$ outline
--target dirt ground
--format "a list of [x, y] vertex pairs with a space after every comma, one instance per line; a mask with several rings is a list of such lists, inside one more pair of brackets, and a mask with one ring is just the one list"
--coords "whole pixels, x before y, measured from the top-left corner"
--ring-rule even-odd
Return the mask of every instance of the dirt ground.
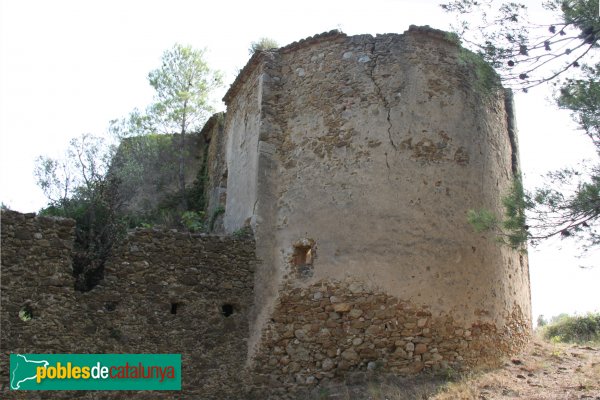
[[547, 400], [595, 399], [600, 400], [600, 346], [591, 346], [555, 344], [544, 342], [538, 339], [530, 344], [526, 351], [520, 355], [507, 361], [501, 369], [486, 372], [463, 378], [457, 382], [446, 385], [437, 396], [431, 398], [437, 400], [462, 399], [490, 400], [495, 399], [512, 399], [516, 398], [536, 400]]
[[304, 399], [375, 400], [486, 400], [509, 399], [544, 400], [564, 400], [587, 399], [600, 400], [600, 346], [555, 344], [536, 339], [530, 343], [527, 349], [519, 355], [507, 360], [498, 368], [482, 371], [459, 373], [451, 370], [429, 376], [425, 375], [411, 378], [393, 377], [379, 377], [371, 381], [356, 382], [348, 381], [343, 385], [315, 390]]

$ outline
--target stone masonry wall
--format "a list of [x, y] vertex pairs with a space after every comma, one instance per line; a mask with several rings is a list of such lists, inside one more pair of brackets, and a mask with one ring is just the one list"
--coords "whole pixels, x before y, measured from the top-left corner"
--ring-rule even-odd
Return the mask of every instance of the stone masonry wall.
[[[40, 217], [3, 210], [1, 218], [2, 238], [2, 307], [1, 366], [2, 398], [149, 398], [171, 398], [175, 395], [209, 399], [227, 399], [240, 398], [240, 372], [245, 364], [248, 310], [252, 300], [254, 260], [254, 240], [147, 229], [130, 232], [106, 264], [105, 280], [88, 293], [75, 292], [70, 262], [70, 253], [73, 236], [73, 221]], [[28, 392], [8, 391], [8, 357], [9, 353], [182, 353], [182, 391], [175, 394], [167, 392]], [[19, 312], [24, 306], [31, 310], [32, 320], [24, 321], [19, 318]], [[232, 306], [233, 314], [224, 316], [223, 305]]]
[[349, 279], [345, 281], [322, 281], [305, 288], [286, 286], [279, 297], [274, 313], [261, 338], [261, 348], [257, 353], [254, 381], [256, 390], [263, 389], [262, 393], [279, 394], [319, 385], [325, 387], [350, 375], [383, 372], [402, 375], [409, 375], [425, 371], [462, 370], [476, 366], [496, 366], [499, 359], [523, 347], [528, 339], [528, 321], [519, 306], [515, 305], [511, 314], [505, 316], [508, 325], [500, 327], [490, 323], [480, 322], [468, 325], [455, 321], [451, 314], [439, 316], [433, 314], [430, 307], [401, 300], [363, 282]]
[[[530, 336], [531, 314], [527, 256], [473, 230], [466, 218], [468, 210], [485, 208], [501, 216], [503, 212], [502, 198], [518, 175], [518, 157], [510, 96], [501, 86], [493, 70], [474, 54], [462, 48], [451, 35], [426, 27], [412, 27], [403, 34], [347, 36], [334, 31], [253, 56], [224, 99], [229, 107], [224, 127], [232, 150], [243, 152], [228, 154], [229, 182], [247, 179], [256, 180], [248, 196], [237, 197], [235, 207], [226, 206], [226, 230], [232, 232], [249, 220], [256, 234], [258, 259], [248, 359], [269, 382], [311, 384], [354, 370], [367, 370], [370, 361], [389, 371], [405, 373], [448, 365], [485, 365], [518, 351]], [[322, 343], [317, 340], [322, 324], [331, 325], [328, 339]], [[313, 301], [310, 297], [323, 285], [330, 298]], [[347, 311], [336, 311], [331, 296], [344, 299]], [[364, 292], [348, 292], [348, 282], [363, 282]], [[427, 326], [413, 326], [418, 312], [427, 316]], [[257, 175], [242, 168], [248, 158], [258, 167]], [[246, 131], [240, 120], [256, 121]], [[385, 318], [374, 317], [376, 311], [385, 312]], [[241, 150], [237, 143], [252, 142]]]
[[205, 197], [207, 200], [206, 209], [206, 213], [212, 226], [212, 232], [223, 232], [223, 211], [226, 204], [227, 192], [227, 182], [226, 143], [226, 138], [224, 128], [224, 113], [219, 113], [214, 115], [207, 121], [200, 134], [208, 143], [206, 187], [205, 188]]
[[[9, 353], [70, 352], [77, 348], [80, 339], [77, 334], [71, 336], [70, 332], [80, 323], [80, 318], [86, 319], [84, 314], [74, 317], [72, 312], [77, 308], [71, 262], [71, 253], [73, 245], [74, 221], [69, 219], [57, 219], [36, 217], [34, 213], [24, 214], [3, 210], [0, 215], [1, 227], [1, 273], [0, 277], [1, 303], [1, 312], [0, 347], [2, 355], [0, 359], [0, 376], [2, 383], [2, 398], [8, 390]], [[26, 312], [32, 316], [31, 321], [22, 321], [19, 316], [20, 311]]]

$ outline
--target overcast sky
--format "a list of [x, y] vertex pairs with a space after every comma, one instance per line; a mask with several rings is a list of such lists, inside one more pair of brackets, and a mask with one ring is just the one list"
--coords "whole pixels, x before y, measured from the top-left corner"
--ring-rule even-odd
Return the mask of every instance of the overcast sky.
[[[159, 66], [161, 53], [177, 42], [207, 49], [207, 57], [211, 67], [224, 71], [228, 86], [248, 59], [248, 48], [251, 42], [263, 36], [274, 38], [281, 45], [336, 28], [348, 34], [402, 33], [412, 24], [448, 29], [453, 19], [439, 8], [439, 0], [300, 1], [229, 1], [211, 2], [188, 0], [0, 0], [0, 200], [14, 209], [27, 212], [39, 210], [46, 202], [33, 177], [34, 159], [40, 155], [58, 155], [65, 149], [70, 139], [84, 133], [106, 135], [109, 120], [124, 116], [135, 107], [143, 108], [151, 101], [152, 91], [146, 80], [147, 72]], [[516, 97], [521, 157], [526, 186], [531, 188], [540, 182], [539, 176], [547, 171], [595, 157], [592, 145], [577, 131], [568, 114], [555, 108], [546, 89], [539, 89]], [[598, 251], [584, 259], [575, 258], [577, 251], [566, 242], [554, 241], [529, 251], [534, 316], [600, 310], [600, 255]], [[525, 1], [535, 8], [541, 1]]]

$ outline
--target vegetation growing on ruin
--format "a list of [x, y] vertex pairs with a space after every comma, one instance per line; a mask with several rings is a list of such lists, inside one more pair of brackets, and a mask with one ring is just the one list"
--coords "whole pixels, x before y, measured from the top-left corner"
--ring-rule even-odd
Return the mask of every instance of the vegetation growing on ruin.
[[111, 130], [120, 138], [160, 133], [174, 135], [177, 139], [177, 165], [174, 169], [177, 173], [177, 180], [180, 203], [179, 207], [181, 211], [185, 211], [189, 208], [185, 176], [185, 170], [187, 153], [186, 140], [186, 135], [200, 131], [205, 121], [214, 111], [209, 98], [210, 92], [222, 85], [222, 77], [220, 72], [210, 69], [204, 58], [204, 51], [177, 44], [172, 48], [164, 52], [161, 61], [161, 66], [148, 74], [148, 81], [155, 91], [154, 100], [143, 113], [136, 109], [126, 118], [111, 121]]
[[[571, 111], [573, 118], [583, 132], [590, 138], [590, 143], [600, 156], [600, 65], [597, 61], [600, 35], [599, 3], [595, 0], [549, 0], [542, 5], [553, 16], [547, 21], [532, 21], [528, 15], [527, 4], [502, 0], [477, 1], [467, 0], [454, 0], [442, 5], [445, 10], [456, 15], [459, 23], [455, 29], [462, 42], [490, 63], [499, 73], [504, 85], [524, 91], [547, 82], [553, 84], [557, 106]], [[576, 166], [548, 173], [545, 186], [524, 192], [523, 207], [528, 217], [527, 223], [519, 220], [519, 227], [509, 220], [505, 222], [492, 221], [490, 229], [494, 228], [501, 238], [509, 236], [512, 242], [518, 240], [535, 242], [552, 237], [576, 239], [582, 246], [583, 251], [600, 244], [600, 165], [596, 159]], [[483, 223], [487, 216], [480, 211], [471, 211], [468, 219], [475, 225]], [[515, 198], [513, 189], [504, 201], [508, 214], [514, 213]], [[485, 71], [478, 68], [478, 77], [485, 77]]]
[[249, 54], [252, 55], [258, 51], [262, 51], [274, 49], [278, 48], [279, 44], [273, 38], [263, 37], [258, 40], [251, 43], [250, 47], [248, 50]]
[[[123, 119], [110, 121], [110, 130], [119, 141], [118, 145], [111, 145], [101, 138], [86, 134], [72, 141], [64, 156], [60, 158], [42, 156], [37, 159], [36, 173], [37, 181], [49, 200], [49, 205], [40, 211], [41, 215], [68, 217], [76, 220], [76, 235], [73, 262], [77, 290], [89, 290], [103, 278], [103, 266], [114, 244], [119, 242], [128, 228], [139, 226], [183, 227], [193, 231], [205, 230], [204, 210], [206, 206], [205, 189], [207, 178], [207, 146], [199, 136], [200, 129], [212, 110], [209, 100], [211, 90], [221, 85], [221, 74], [210, 69], [203, 58], [203, 52], [187, 46], [176, 45], [164, 53], [161, 66], [148, 75], [149, 82], [155, 90], [155, 101], [142, 112], [136, 109]], [[204, 146], [203, 162], [192, 185], [188, 187], [185, 182], [185, 169], [191, 143], [201, 142]], [[136, 211], [126, 210], [125, 204], [141, 192], [146, 187], [157, 193], [166, 193], [156, 206], [142, 207]], [[176, 182], [178, 191], [168, 190]]]
[[501, 84], [500, 77], [497, 73], [494, 68], [481, 52], [474, 52], [462, 46], [462, 43], [459, 36], [456, 32], [445, 32], [445, 39], [459, 47], [458, 60], [468, 71], [473, 71], [475, 78], [474, 85], [476, 90], [480, 93], [488, 95], [495, 92], [502, 87]]
[[209, 225], [209, 231], [213, 231], [215, 226], [216, 221], [219, 216], [225, 213], [225, 207], [221, 206], [218, 206], [213, 212], [210, 218]]
[[529, 228], [526, 221], [526, 210], [534, 206], [529, 197], [525, 193], [523, 187], [522, 181], [519, 176], [513, 182], [508, 193], [503, 197], [503, 204], [505, 213], [501, 218], [487, 209], [469, 210], [467, 214], [467, 219], [477, 232], [491, 232], [495, 234], [499, 242], [506, 244], [515, 249], [524, 249], [523, 245], [530, 237]]
[[461, 47], [459, 53], [459, 61], [475, 74], [475, 79], [473, 82], [474, 87], [477, 92], [486, 95], [490, 95], [497, 92], [501, 87], [500, 78], [492, 66], [480, 55]]
[[73, 266], [77, 289], [84, 290], [97, 284], [103, 277], [103, 265], [111, 250], [114, 243], [120, 240], [124, 232], [124, 223], [119, 211], [121, 204], [116, 192], [116, 181], [109, 173], [110, 162], [114, 153], [114, 147], [109, 145], [101, 138], [86, 134], [71, 141], [69, 147], [62, 158], [38, 157], [35, 173], [37, 182], [50, 201], [47, 207], [40, 211], [41, 215], [73, 218], [76, 222], [75, 237], [75, 247], [73, 257]]

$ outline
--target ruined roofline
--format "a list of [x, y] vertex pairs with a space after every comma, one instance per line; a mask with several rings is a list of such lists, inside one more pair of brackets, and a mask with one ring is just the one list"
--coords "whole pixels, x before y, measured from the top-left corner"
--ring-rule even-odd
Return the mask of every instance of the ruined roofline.
[[451, 32], [446, 31], [432, 28], [428, 25], [420, 26], [414, 25], [410, 25], [408, 30], [403, 33], [403, 35], [408, 34], [419, 34], [428, 37], [444, 41], [456, 46], [460, 47], [460, 40], [456, 34]]
[[199, 133], [199, 136], [204, 137], [205, 141], [207, 141], [209, 133], [218, 122], [220, 120], [224, 118], [225, 114], [225, 112], [220, 112], [213, 114], [205, 123]]
[[[336, 29], [309, 37], [292, 43], [277, 49], [255, 52], [238, 75], [222, 99], [226, 106], [237, 93], [242, 85], [254, 70], [257, 65], [261, 63], [269, 54], [277, 53], [284, 54], [319, 43], [340, 38], [345, 38], [349, 36]], [[408, 34], [417, 34], [447, 42], [454, 45], [460, 46], [460, 42], [457, 36], [449, 32], [432, 28], [428, 25], [422, 26], [410, 25], [408, 30], [401, 34], [394, 34], [392, 35], [402, 36]]]
[[311, 36], [274, 50], [259, 51], [255, 52], [236, 78], [222, 99], [226, 106], [239, 90], [242, 85], [254, 70], [254, 69], [268, 54], [276, 52], [279, 53], [285, 53], [318, 43], [342, 37], [347, 37], [347, 35], [338, 30], [331, 30], [331, 31]]

